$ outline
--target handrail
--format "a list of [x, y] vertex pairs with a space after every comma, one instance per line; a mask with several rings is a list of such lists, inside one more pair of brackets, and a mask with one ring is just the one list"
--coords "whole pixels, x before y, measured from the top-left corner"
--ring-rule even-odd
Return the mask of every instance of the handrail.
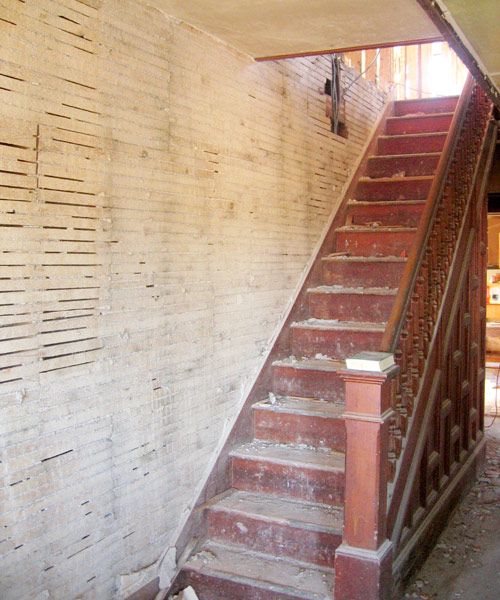
[[431, 231], [431, 226], [438, 206], [438, 202], [446, 182], [446, 175], [451, 163], [456, 145], [458, 141], [458, 133], [463, 123], [474, 85], [474, 80], [469, 74], [458, 102], [432, 184], [416, 234], [415, 240], [411, 251], [399, 286], [394, 305], [388, 320], [381, 344], [381, 350], [387, 352], [394, 352], [397, 343], [404, 323], [404, 316], [407, 312], [413, 291], [415, 287], [419, 268], [423, 260], [426, 248], [426, 243]]

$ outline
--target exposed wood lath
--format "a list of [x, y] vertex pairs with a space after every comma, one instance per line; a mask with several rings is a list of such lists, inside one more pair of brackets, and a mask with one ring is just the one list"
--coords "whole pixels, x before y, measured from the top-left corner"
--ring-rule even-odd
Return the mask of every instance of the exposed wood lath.
[[352, 88], [347, 105], [348, 140], [333, 136], [325, 112], [324, 83], [330, 67], [326, 57], [261, 65], [203, 33], [164, 16], [137, 0], [0, 0], [0, 469], [1, 555], [0, 596], [3, 600], [28, 600], [46, 595], [62, 598], [123, 598], [157, 577], [159, 557], [176, 540], [176, 529], [196, 495], [197, 487], [227, 422], [236, 411], [250, 379], [262, 361], [267, 346], [383, 102], [383, 94], [362, 79]]

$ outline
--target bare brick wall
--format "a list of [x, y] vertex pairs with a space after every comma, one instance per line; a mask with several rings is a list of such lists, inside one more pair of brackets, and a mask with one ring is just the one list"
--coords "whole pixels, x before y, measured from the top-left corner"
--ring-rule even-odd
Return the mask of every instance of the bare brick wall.
[[1, 461], [0, 597], [4, 600], [124, 598], [156, 575], [159, 555], [172, 544], [223, 431], [237, 410], [262, 360], [314, 247], [382, 105], [382, 95], [361, 79], [348, 91], [348, 141], [330, 135], [321, 91], [330, 65], [326, 57], [257, 64], [210, 37], [166, 17], [136, 0], [0, 0], [0, 439]]

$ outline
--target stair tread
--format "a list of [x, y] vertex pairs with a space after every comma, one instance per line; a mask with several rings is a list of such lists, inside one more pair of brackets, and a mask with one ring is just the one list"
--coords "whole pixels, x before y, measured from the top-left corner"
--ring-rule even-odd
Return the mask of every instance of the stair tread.
[[407, 200], [380, 200], [372, 201], [352, 199], [348, 201], [348, 206], [353, 207], [364, 206], [368, 207], [379, 206], [407, 206], [416, 204], [424, 206], [427, 201], [423, 199]]
[[342, 405], [315, 398], [308, 398], [292, 396], [279, 396], [273, 394], [270, 399], [263, 400], [253, 405], [253, 409], [274, 412], [300, 414], [300, 415], [329, 418], [338, 418], [342, 416], [345, 407]]
[[255, 587], [262, 588], [270, 593], [274, 592], [289, 593], [308, 600], [330, 600], [333, 596], [333, 570], [326, 568], [285, 558], [278, 558], [272, 555], [251, 551], [246, 548], [216, 542], [211, 540], [204, 543], [200, 551], [191, 557], [186, 566], [190, 569], [199, 573], [208, 575], [212, 574], [235, 582], [246, 583]]
[[439, 131], [435, 132], [423, 132], [417, 133], [395, 134], [383, 134], [377, 137], [379, 138], [377, 139], [398, 138], [396, 139], [408, 138], [429, 137], [446, 135], [449, 133], [446, 131]]
[[345, 262], [385, 262], [389, 263], [394, 262], [407, 262], [407, 257], [393, 256], [362, 256], [350, 255], [346, 252], [345, 254], [337, 254], [325, 256], [320, 259], [324, 261]]
[[402, 105], [416, 103], [420, 105], [425, 104], [430, 104], [430, 105], [444, 101], [451, 100], [458, 100], [459, 96], [455, 94], [440, 96], [435, 96], [424, 98], [409, 98], [397, 100], [395, 102], [396, 105]]
[[431, 117], [431, 118], [438, 117], [446, 117], [453, 116], [454, 112], [446, 111], [442, 112], [434, 112], [430, 113], [420, 112], [411, 114], [401, 115], [395, 115], [387, 118], [388, 121], [393, 120], [398, 121], [396, 120], [423, 118], [423, 119]]
[[[441, 152], [425, 152], [421, 153], [410, 153], [402, 155], [400, 154], [379, 154], [370, 156], [368, 160], [387, 159], [404, 159], [411, 158], [428, 157], [430, 156], [435, 157], [439, 157], [441, 154]], [[385, 136], [388, 137], [395, 137], [393, 136]]]
[[239, 490], [232, 490], [229, 494], [212, 505], [211, 510], [237, 513], [269, 521], [277, 521], [283, 524], [309, 529], [335, 533], [342, 531], [343, 521], [343, 509], [335, 506], [264, 494], [248, 492]]
[[339, 294], [375, 295], [396, 295], [398, 290], [397, 288], [381, 287], [353, 287], [338, 285], [323, 285], [312, 288], [308, 288], [307, 292], [312, 293]]
[[304, 358], [298, 359], [294, 357], [286, 357], [288, 358], [274, 361], [272, 366], [291, 367], [299, 369], [333, 372], [345, 368], [345, 361], [334, 360], [327, 358]]
[[342, 453], [324, 449], [315, 449], [308, 446], [296, 446], [289, 444], [279, 444], [255, 440], [242, 445], [229, 453], [232, 457], [262, 460], [285, 465], [292, 465], [296, 467], [302, 467], [336, 472], [344, 470], [345, 462], [345, 455]]
[[383, 225], [375, 227], [363, 225], [345, 225], [337, 228], [336, 227], [336, 231], [340, 231], [367, 232], [416, 232], [417, 227]]
[[359, 182], [366, 183], [376, 183], [374, 184], [382, 183], [397, 182], [420, 181], [428, 181], [434, 179], [434, 175], [412, 175], [408, 176], [403, 176], [381, 177], [375, 177], [363, 176], [359, 178]]
[[385, 332], [386, 323], [365, 322], [357, 321], [343, 321], [311, 318], [304, 321], [291, 323], [291, 327], [295, 327], [307, 329], [341, 330], [372, 331]]

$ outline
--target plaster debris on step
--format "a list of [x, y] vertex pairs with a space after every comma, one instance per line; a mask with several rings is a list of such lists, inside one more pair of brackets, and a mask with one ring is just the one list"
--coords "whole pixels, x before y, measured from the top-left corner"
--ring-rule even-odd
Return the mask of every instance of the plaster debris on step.
[[195, 558], [202, 561], [206, 563], [210, 562], [217, 558], [217, 556], [212, 552], [208, 550], [202, 550], [195, 555]]
[[178, 595], [171, 597], [171, 600], [199, 600], [199, 599], [194, 589], [190, 586], [185, 589], [185, 590], [181, 591]]
[[277, 399], [274, 393], [270, 392], [268, 396], [268, 401], [269, 399], [270, 404], [274, 405], [276, 403]]

